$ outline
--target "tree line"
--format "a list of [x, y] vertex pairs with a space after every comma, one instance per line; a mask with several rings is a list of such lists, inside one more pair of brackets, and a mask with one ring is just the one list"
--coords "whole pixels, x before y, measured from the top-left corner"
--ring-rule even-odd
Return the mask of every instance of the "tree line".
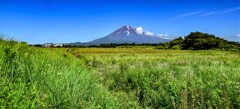
[[[209, 34], [207, 33], [197, 32], [193, 32], [188, 35], [183, 37], [179, 37], [169, 42], [162, 43], [156, 44], [145, 43], [141, 44], [131, 43], [126, 43], [118, 44], [114, 43], [106, 44], [82, 46], [80, 45], [72, 45], [64, 44], [63, 47], [68, 48], [74, 47], [77, 48], [92, 48], [90, 47], [97, 48], [118, 48], [116, 47], [129, 48], [137, 47], [141, 46], [146, 47], [150, 46], [153, 47], [160, 49], [170, 49], [189, 50], [208, 50], [212, 49], [227, 50], [240, 50], [240, 43], [226, 40], [223, 38], [217, 37], [214, 35]], [[41, 45], [33, 45], [37, 47], [41, 47]]]

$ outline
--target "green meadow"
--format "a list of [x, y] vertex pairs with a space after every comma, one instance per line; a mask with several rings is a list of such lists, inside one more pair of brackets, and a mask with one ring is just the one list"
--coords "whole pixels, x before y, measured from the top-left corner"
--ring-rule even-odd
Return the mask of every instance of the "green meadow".
[[114, 108], [118, 109], [139, 108], [157, 109], [162, 108], [181, 109], [214, 108], [240, 108], [240, 52], [213, 50], [167, 50], [157, 49], [153, 47], [119, 48], [45, 48], [29, 47], [28, 45], [11, 40], [6, 40], [0, 39], [0, 108], [54, 108], [58, 109], [65, 108], [99, 108], [108, 109]]

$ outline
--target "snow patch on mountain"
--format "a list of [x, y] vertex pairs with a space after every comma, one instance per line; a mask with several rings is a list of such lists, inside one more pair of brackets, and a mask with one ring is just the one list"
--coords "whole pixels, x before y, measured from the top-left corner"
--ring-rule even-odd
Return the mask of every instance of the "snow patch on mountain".
[[127, 26], [128, 31], [129, 30], [129, 26]]
[[131, 35], [130, 34], [130, 32], [129, 31], [125, 31], [127, 32], [127, 36]]

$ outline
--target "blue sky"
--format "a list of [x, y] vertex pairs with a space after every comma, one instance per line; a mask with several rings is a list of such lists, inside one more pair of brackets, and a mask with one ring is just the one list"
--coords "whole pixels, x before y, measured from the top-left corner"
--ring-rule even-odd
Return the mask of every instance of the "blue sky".
[[240, 0], [0, 0], [0, 34], [1, 34], [8, 38], [13, 38], [20, 41], [25, 41], [31, 44], [51, 42], [55, 43], [74, 42], [85, 42], [93, 40], [97, 38], [103, 37], [109, 34], [115, 30], [125, 25], [129, 25], [135, 27], [142, 27], [145, 31], [149, 31], [155, 34], [167, 34], [167, 37], [173, 38], [181, 36], [185, 36], [192, 32], [196, 31], [205, 32], [228, 39], [229, 40], [240, 41]]

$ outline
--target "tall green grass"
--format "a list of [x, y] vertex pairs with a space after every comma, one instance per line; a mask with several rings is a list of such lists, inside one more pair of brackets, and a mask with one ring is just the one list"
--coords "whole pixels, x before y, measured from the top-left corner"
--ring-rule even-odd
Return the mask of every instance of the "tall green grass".
[[101, 75], [102, 84], [119, 97], [126, 101], [133, 102], [144, 108], [216, 108], [240, 108], [240, 55], [236, 53], [221, 51], [213, 51], [181, 51], [169, 53], [167, 51], [160, 53], [138, 53], [129, 54], [131, 53], [97, 54], [87, 54], [85, 58], [89, 59], [87, 64], [96, 74]]
[[145, 48], [112, 48], [108, 49], [94, 48], [65, 48], [67, 49], [59, 48], [55, 49], [51, 48], [39, 48], [29, 47], [28, 45], [11, 40], [0, 39], [0, 108], [92, 108], [124, 108], [192, 108], [240, 108], [240, 57], [239, 53], [228, 52], [224, 51], [191, 51], [169, 50], [161, 50]]
[[73, 58], [64, 57], [61, 55], [55, 53], [37, 49], [29, 47], [25, 45], [12, 40], [4, 41], [6, 40], [1, 40], [0, 43], [0, 102], [0, 108], [105, 108], [116, 107], [120, 106], [120, 103], [116, 103], [115, 97], [113, 96], [104, 88], [98, 83], [98, 79], [94, 76], [85, 68], [80, 65], [78, 61]]

